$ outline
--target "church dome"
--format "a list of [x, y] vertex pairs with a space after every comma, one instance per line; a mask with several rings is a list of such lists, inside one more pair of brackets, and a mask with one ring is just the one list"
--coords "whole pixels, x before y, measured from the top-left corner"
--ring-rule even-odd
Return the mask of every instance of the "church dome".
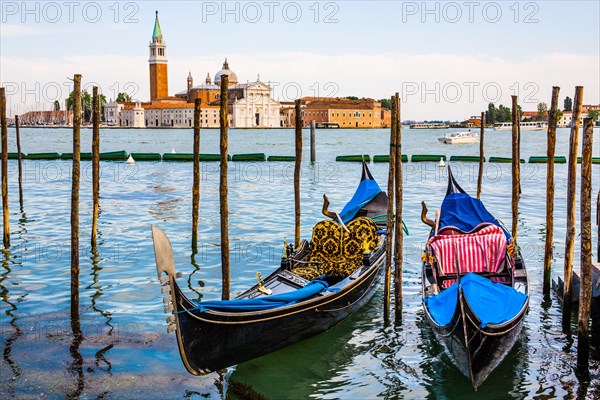
[[238, 83], [238, 79], [236, 74], [232, 71], [229, 68], [229, 67], [228, 63], [226, 58], [223, 64], [223, 68], [215, 74], [214, 81], [214, 83], [220, 85], [221, 81], [221, 76], [226, 74], [229, 78], [229, 83], [230, 85]]

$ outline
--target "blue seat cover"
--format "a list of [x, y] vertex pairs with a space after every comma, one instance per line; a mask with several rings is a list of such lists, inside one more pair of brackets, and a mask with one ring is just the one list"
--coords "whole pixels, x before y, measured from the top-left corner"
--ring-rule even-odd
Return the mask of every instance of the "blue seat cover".
[[[470, 307], [481, 322], [481, 327], [485, 328], [488, 324], [502, 324], [512, 319], [519, 313], [526, 301], [528, 296], [523, 293], [517, 291], [513, 288], [491, 280], [473, 273], [469, 273], [461, 278], [460, 286]], [[439, 294], [430, 297], [424, 301], [433, 319], [442, 326], [449, 324], [457, 307], [457, 299], [458, 283], [456, 282]]]
[[309, 298], [328, 288], [328, 284], [324, 281], [320, 280], [313, 280], [304, 287], [293, 291], [269, 296], [262, 296], [254, 298], [246, 299], [223, 300], [217, 301], [209, 301], [197, 303], [197, 307], [188, 310], [197, 310], [204, 312], [209, 310], [225, 312], [242, 312], [267, 310], [294, 304], [299, 301]]

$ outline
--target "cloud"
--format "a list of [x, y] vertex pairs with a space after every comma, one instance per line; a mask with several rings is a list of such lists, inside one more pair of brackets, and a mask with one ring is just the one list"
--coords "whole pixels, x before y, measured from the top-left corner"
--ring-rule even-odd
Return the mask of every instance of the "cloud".
[[23, 25], [24, 24], [19, 25], [2, 23], [2, 26], [0, 30], [0, 39], [19, 37], [25, 36], [36, 35], [43, 33], [40, 29], [34, 27]]
[[[298, 96], [353, 96], [378, 98], [387, 98], [399, 91], [402, 97], [402, 118], [419, 120], [436, 118], [458, 120], [479, 114], [490, 103], [510, 105], [510, 94], [518, 94], [520, 103], [525, 110], [535, 110], [538, 102], [543, 101], [549, 104], [552, 85], [561, 86], [561, 99], [567, 96], [573, 97], [574, 87], [582, 84], [585, 88], [585, 103], [600, 103], [599, 57], [593, 55], [562, 53], [532, 54], [525, 58], [514, 60], [485, 54], [461, 55], [440, 53], [424, 54], [395, 53], [365, 54], [351, 53], [336, 55], [327, 55], [305, 52], [265, 52], [249, 54], [215, 54], [178, 58], [169, 55], [169, 93], [173, 94], [185, 89], [188, 72], [192, 72], [196, 84], [202, 83], [208, 71], [212, 77], [220, 69], [225, 56], [241, 82], [256, 80], [259, 73], [262, 81], [269, 82], [274, 86], [274, 96], [282, 100], [292, 100]], [[149, 96], [148, 62], [146, 56], [127, 56], [110, 54], [99, 56], [68, 55], [54, 59], [0, 56], [0, 80], [6, 84], [13, 106], [40, 102], [50, 104], [54, 101], [50, 93], [54, 86], [61, 86], [63, 99], [69, 94], [70, 88], [67, 78], [76, 73], [82, 73], [84, 83], [96, 82], [107, 98], [114, 98], [119, 91], [133, 92], [133, 97], [145, 101]], [[40, 93], [36, 100], [31, 92]]]

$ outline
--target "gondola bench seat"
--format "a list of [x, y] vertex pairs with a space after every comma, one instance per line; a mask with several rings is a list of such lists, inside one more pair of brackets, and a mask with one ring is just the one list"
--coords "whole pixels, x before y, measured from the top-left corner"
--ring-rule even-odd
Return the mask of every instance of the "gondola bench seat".
[[377, 234], [378, 226], [368, 217], [358, 217], [346, 225], [348, 232], [341, 226], [333, 220], [325, 220], [318, 223], [314, 226], [310, 246], [311, 252], [308, 264], [294, 268], [291, 272], [308, 280], [314, 279], [320, 276], [344, 278], [355, 272], [363, 263], [363, 254], [366, 248], [370, 252], [377, 248], [379, 244], [379, 238]]
[[[466, 234], [453, 226], [444, 227], [434, 236], [429, 239], [428, 243], [439, 266], [438, 271], [440, 275], [456, 275], [456, 263], [461, 275], [471, 272], [476, 273], [498, 273], [503, 268], [506, 257], [507, 241], [505, 233], [499, 226], [489, 223], [482, 223]], [[455, 280], [445, 280], [442, 287], [449, 287]]]

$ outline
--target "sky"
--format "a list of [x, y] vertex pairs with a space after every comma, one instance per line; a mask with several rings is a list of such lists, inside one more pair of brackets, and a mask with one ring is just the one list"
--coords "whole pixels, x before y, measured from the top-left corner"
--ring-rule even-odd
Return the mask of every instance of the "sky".
[[290, 101], [303, 96], [354, 96], [381, 99], [400, 92], [403, 120], [462, 120], [487, 109], [488, 103], [510, 105], [510, 95], [517, 94], [523, 110], [536, 110], [538, 102], [550, 103], [551, 86], [561, 86], [560, 107], [565, 96], [573, 97], [576, 85], [584, 85], [584, 104], [600, 104], [600, 1], [464, 1], [448, 2], [396, 1], [202, 1], [81, 1], [27, 2], [2, 0], [0, 4], [0, 83], [7, 89], [9, 114], [49, 109], [54, 100], [64, 101], [72, 89], [72, 74], [82, 73], [84, 87], [98, 86], [108, 100], [124, 90], [140, 101], [149, 99], [148, 45], [151, 39], [156, 10], [167, 46], [169, 95], [185, 89], [188, 72], [192, 73], [195, 84], [203, 83], [208, 72], [213, 78], [226, 57], [240, 82], [260, 80], [272, 84], [275, 99]]

